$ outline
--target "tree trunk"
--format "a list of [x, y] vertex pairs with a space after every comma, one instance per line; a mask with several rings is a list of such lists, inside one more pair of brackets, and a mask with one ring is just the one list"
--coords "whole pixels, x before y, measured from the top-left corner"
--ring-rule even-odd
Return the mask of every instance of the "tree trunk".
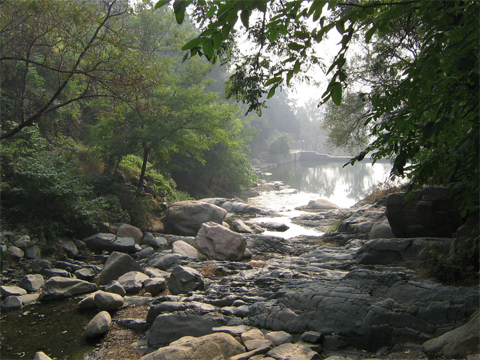
[[143, 144], [143, 162], [140, 176], [138, 185], [136, 186], [141, 189], [143, 185], [143, 183], [145, 176], [148, 159], [149, 152], [150, 150], [147, 145], [145, 141]]

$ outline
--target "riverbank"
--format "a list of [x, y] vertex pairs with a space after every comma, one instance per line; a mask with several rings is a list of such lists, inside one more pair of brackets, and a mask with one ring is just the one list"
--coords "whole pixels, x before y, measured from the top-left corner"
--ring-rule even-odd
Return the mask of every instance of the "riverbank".
[[[140, 358], [151, 351], [174, 351], [167, 345], [186, 336], [210, 336], [218, 331], [233, 335], [243, 352], [258, 351], [251, 358], [275, 354], [275, 359], [282, 359], [277, 349], [302, 350], [311, 359], [341, 355], [348, 359], [416, 359], [433, 354], [444, 356], [444, 346], [429, 350], [427, 343], [466, 323], [478, 309], [478, 287], [452, 287], [419, 277], [418, 267], [433, 248], [437, 254], [448, 253], [453, 240], [448, 238], [394, 238], [385, 226], [385, 198], [373, 204], [349, 209], [318, 210], [296, 221], [319, 227], [326, 221], [342, 220], [338, 231], [320, 236], [299, 236], [286, 240], [280, 235], [274, 236], [242, 232], [246, 250], [241, 261], [205, 259], [195, 249], [199, 240], [192, 235], [142, 234], [139, 243], [143, 250], [124, 258], [147, 277], [135, 285], [115, 275], [121, 286], [129, 290], [124, 293], [122, 307], [110, 311], [113, 324], [93, 356], [97, 359], [120, 358]], [[214, 209], [225, 216], [236, 214], [248, 228], [250, 218], [265, 216], [270, 212], [234, 199], [205, 199], [204, 204], [218, 204]], [[113, 260], [109, 252], [97, 257], [98, 279], [106, 276], [109, 259]], [[175, 278], [180, 270], [189, 272], [186, 288], [178, 291]], [[147, 286], [146, 279], [164, 279], [165, 289], [157, 293]], [[70, 261], [70, 271], [74, 273], [91, 265]], [[280, 334], [289, 339], [282, 344], [269, 339]], [[257, 339], [262, 345], [255, 348], [248, 341]], [[256, 337], [248, 340], [246, 333], [256, 330]], [[207, 344], [218, 340], [207, 338]], [[131, 270], [121, 264], [122, 271]], [[462, 358], [470, 358], [466, 351]]]

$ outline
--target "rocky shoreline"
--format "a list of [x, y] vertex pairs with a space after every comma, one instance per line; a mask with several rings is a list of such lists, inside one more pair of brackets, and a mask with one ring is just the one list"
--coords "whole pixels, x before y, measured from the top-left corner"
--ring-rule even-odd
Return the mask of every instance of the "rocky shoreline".
[[[144, 233], [129, 225], [120, 227], [115, 234], [100, 233], [79, 241], [63, 239], [57, 245], [65, 255], [64, 259], [52, 263], [39, 257], [25, 258], [26, 250], [38, 245], [25, 238], [14, 240], [7, 250], [24, 271], [15, 274], [7, 269], [3, 271], [2, 311], [21, 308], [32, 303], [79, 297], [78, 308], [95, 308], [99, 312], [87, 327], [85, 336], [93, 337], [106, 333], [114, 326], [135, 332], [137, 339], [130, 349], [142, 359], [331, 359], [362, 359], [475, 358], [478, 353], [479, 333], [478, 325], [479, 287], [453, 287], [417, 277], [415, 270], [429, 253], [448, 254], [455, 241], [452, 237], [424, 236], [395, 237], [386, 216], [387, 197], [374, 204], [352, 209], [318, 209], [293, 220], [300, 224], [321, 229], [341, 221], [338, 231], [320, 236], [300, 236], [286, 240], [279, 236], [261, 235], [261, 225], [248, 222], [249, 217], [267, 214], [263, 210], [238, 200], [214, 198], [171, 206], [164, 227], [170, 234]], [[87, 262], [78, 260], [87, 248], [99, 253]], [[109, 358], [100, 348], [96, 353], [98, 359]], [[221, 225], [226, 218], [232, 230]], [[124, 318], [126, 312], [140, 317]]]

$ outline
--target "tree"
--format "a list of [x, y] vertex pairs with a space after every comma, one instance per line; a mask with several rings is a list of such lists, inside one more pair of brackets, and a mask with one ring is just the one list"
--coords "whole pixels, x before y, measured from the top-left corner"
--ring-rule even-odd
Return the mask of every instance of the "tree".
[[129, 9], [128, 2], [117, 0], [107, 0], [96, 2], [33, 0], [1, 1], [0, 36], [1, 42], [0, 63], [1, 61], [2, 121], [0, 140], [12, 137], [26, 127], [45, 122], [48, 116], [77, 102], [97, 97], [120, 96], [122, 87], [137, 83], [140, 79], [132, 77], [133, 64], [125, 53], [122, 38], [124, 32], [122, 23]]
[[[388, 58], [389, 80], [366, 91], [363, 96], [371, 108], [365, 119], [371, 127], [373, 140], [351, 163], [361, 160], [369, 153], [375, 159], [392, 158], [394, 174], [411, 178], [411, 188], [429, 184], [449, 185], [462, 204], [463, 213], [478, 209], [479, 155], [479, 12], [480, 3], [473, 1], [431, 1], [409, 0], [374, 1], [279, 1], [273, 0], [251, 1], [218, 0], [210, 1], [175, 0], [173, 7], [180, 23], [183, 19], [187, 6], [195, 4], [194, 15], [202, 26], [202, 31], [198, 37], [185, 44], [183, 48], [189, 56], [202, 55], [213, 61], [231, 58], [232, 34], [240, 28], [256, 46], [254, 55], [246, 57], [231, 77], [230, 93], [248, 102], [251, 110], [261, 106], [261, 95], [272, 97], [279, 86], [289, 85], [294, 78], [304, 75], [309, 66], [320, 63], [317, 54], [329, 31], [338, 31], [341, 36], [339, 51], [327, 69], [330, 79], [322, 98], [322, 103], [330, 99], [338, 106], [342, 101], [342, 95], [351, 78], [347, 65], [347, 56], [356, 38], [366, 43], [387, 37], [390, 43], [396, 42], [401, 56]], [[168, 4], [169, 0], [160, 0], [157, 6]], [[415, 53], [406, 53], [413, 43]]]

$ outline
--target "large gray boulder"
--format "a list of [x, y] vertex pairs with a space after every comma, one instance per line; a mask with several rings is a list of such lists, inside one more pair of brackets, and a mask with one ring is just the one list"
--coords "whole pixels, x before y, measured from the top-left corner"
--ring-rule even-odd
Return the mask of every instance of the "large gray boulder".
[[68, 239], [58, 239], [57, 242], [57, 246], [60, 251], [65, 253], [68, 257], [73, 258], [75, 258], [79, 253], [78, 247], [77, 246], [74, 240]]
[[109, 257], [100, 275], [100, 284], [108, 284], [113, 280], [117, 280], [121, 276], [131, 271], [135, 271], [144, 272], [143, 268], [131, 257], [129, 255], [119, 252], [113, 252]]
[[162, 314], [156, 317], [150, 329], [147, 333], [148, 345], [153, 348], [157, 348], [168, 344], [185, 336], [202, 336], [207, 335], [213, 332], [212, 328], [227, 325], [241, 325], [241, 319], [229, 318], [217, 313], [209, 313], [202, 315], [191, 314], [185, 311], [179, 311], [171, 314]]
[[138, 228], [134, 226], [127, 224], [122, 224], [118, 229], [116, 234], [118, 238], [134, 238], [136, 244], [140, 244], [143, 238], [143, 236], [142, 231]]
[[211, 222], [203, 223], [195, 239], [195, 245], [198, 251], [203, 254], [209, 259], [218, 260], [227, 260], [236, 261], [241, 260], [244, 256], [246, 245], [246, 240], [244, 236], [228, 229], [221, 225]]
[[96, 291], [98, 288], [96, 284], [87, 282], [82, 280], [62, 277], [53, 277], [45, 282], [40, 299], [42, 301], [54, 300], [58, 300], [70, 297], [77, 295], [88, 293]]
[[175, 295], [180, 294], [186, 294], [191, 291], [204, 289], [204, 282], [203, 275], [195, 269], [185, 266], [177, 266], [172, 272], [168, 281], [168, 287], [171, 293]]
[[109, 311], [118, 309], [122, 307], [124, 303], [124, 299], [121, 295], [102, 291], [97, 291], [94, 296], [94, 303], [100, 310], [104, 310]]
[[85, 329], [85, 336], [88, 338], [96, 337], [105, 333], [108, 332], [110, 326], [112, 321], [110, 314], [106, 311], [101, 311], [90, 321]]
[[161, 348], [141, 358], [143, 360], [189, 360], [193, 359], [198, 360], [225, 359], [229, 359], [236, 355], [244, 352], [245, 348], [231, 335], [224, 333], [214, 333], [199, 337], [186, 336], [169, 344], [169, 346]]
[[41, 288], [45, 283], [45, 281], [42, 275], [40, 274], [29, 274], [25, 276], [19, 281], [18, 285], [24, 289], [29, 292], [35, 292]]
[[213, 222], [221, 224], [227, 213], [226, 210], [218, 206], [204, 202], [198, 201], [182, 201], [171, 205], [168, 210], [165, 223], [167, 232], [187, 236], [195, 236], [203, 223], [208, 222]]
[[387, 217], [392, 229], [393, 234], [397, 237], [453, 237], [453, 235], [462, 224], [463, 220], [456, 204], [450, 197], [446, 188], [440, 187], [427, 187], [406, 197], [404, 193], [396, 193], [388, 195], [387, 199], [386, 210]]
[[120, 283], [127, 293], [138, 293], [143, 287], [143, 282], [149, 278], [149, 276], [143, 273], [143, 269], [142, 272], [138, 271], [131, 271], [120, 276], [117, 280]]

